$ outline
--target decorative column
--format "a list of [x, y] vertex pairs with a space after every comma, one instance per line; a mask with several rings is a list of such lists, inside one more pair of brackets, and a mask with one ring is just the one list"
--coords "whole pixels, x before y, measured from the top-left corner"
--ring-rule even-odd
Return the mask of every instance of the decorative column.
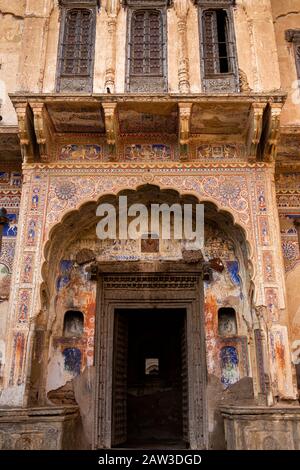
[[107, 0], [106, 7], [105, 7], [108, 17], [108, 29], [107, 52], [106, 61], [105, 84], [105, 88], [109, 93], [114, 93], [115, 89], [115, 79], [116, 57], [116, 36], [117, 18], [120, 8], [120, 0]]
[[[274, 167], [270, 165], [266, 173], [265, 191], [267, 204], [265, 216], [269, 214], [269, 227], [270, 233], [269, 240], [263, 240], [263, 247], [261, 247], [261, 256], [263, 275], [265, 315], [265, 325], [267, 333], [267, 337], [269, 353], [269, 367], [272, 391], [275, 401], [294, 400], [297, 398], [297, 391], [293, 381], [294, 367], [291, 360], [291, 356], [289, 336], [290, 322], [287, 306], [284, 265], [281, 247], [280, 225], [277, 206]], [[274, 142], [269, 138], [269, 148], [272, 148], [272, 154], [276, 154], [276, 138]], [[261, 198], [259, 200], [259, 206], [262, 210]]]
[[28, 169], [25, 164], [23, 171], [24, 178], [23, 182], [15, 256], [14, 268], [12, 277], [7, 325], [6, 361], [4, 373], [4, 387], [0, 396], [0, 406], [26, 406], [28, 402], [32, 348], [36, 319], [41, 309], [41, 294], [40, 290], [41, 280], [40, 265], [42, 257], [42, 232], [45, 219], [44, 212], [45, 203], [48, 192], [48, 178], [40, 176], [34, 169]]
[[188, 48], [187, 46], [187, 17], [190, 5], [190, 0], [177, 0], [173, 2], [177, 17], [178, 43], [178, 75], [179, 91], [183, 93], [190, 93], [189, 70]]

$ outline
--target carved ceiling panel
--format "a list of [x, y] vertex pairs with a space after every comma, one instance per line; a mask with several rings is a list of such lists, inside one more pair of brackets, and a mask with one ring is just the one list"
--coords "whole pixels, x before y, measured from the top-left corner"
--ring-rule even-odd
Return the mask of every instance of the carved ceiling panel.
[[244, 134], [247, 126], [249, 114], [249, 103], [244, 104], [236, 104], [232, 105], [220, 104], [194, 104], [192, 109], [191, 122], [191, 133], [202, 134]]
[[146, 103], [140, 106], [132, 106], [125, 105], [120, 107], [118, 111], [118, 115], [120, 130], [121, 134], [136, 134], [153, 133], [176, 134], [178, 126], [178, 114], [177, 105], [167, 104], [150, 105]]
[[83, 133], [104, 133], [105, 129], [104, 120], [100, 106], [94, 105], [76, 105], [76, 103], [72, 104], [68, 104], [48, 104], [47, 107], [48, 111], [53, 123], [56, 132]]

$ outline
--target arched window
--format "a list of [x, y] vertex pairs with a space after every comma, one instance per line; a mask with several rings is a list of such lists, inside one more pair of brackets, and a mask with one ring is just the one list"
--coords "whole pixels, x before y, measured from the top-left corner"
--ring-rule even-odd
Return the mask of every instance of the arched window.
[[[60, 40], [58, 58], [57, 91], [92, 91], [95, 33], [95, 12], [96, 0], [90, 0], [91, 8], [62, 8]], [[64, 5], [66, 0], [61, 3]]]
[[166, 43], [166, 8], [153, 9], [149, 7], [144, 9], [129, 9], [129, 22], [128, 29], [129, 33], [128, 50], [127, 85], [128, 91], [143, 92], [159, 92], [167, 90]]
[[84, 322], [84, 317], [81, 311], [68, 311], [65, 313], [64, 320], [63, 335], [66, 337], [78, 337], [82, 336], [83, 332]]

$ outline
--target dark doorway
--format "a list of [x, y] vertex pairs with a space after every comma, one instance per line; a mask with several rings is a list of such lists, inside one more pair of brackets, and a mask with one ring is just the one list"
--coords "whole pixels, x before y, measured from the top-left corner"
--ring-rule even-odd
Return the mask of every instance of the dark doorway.
[[187, 440], [187, 415], [188, 411], [187, 406], [188, 395], [187, 389], [186, 330], [186, 311], [182, 309], [119, 309], [115, 310], [114, 334], [113, 409], [112, 429], [113, 445], [118, 446], [123, 445], [131, 447], [159, 447], [186, 446]]

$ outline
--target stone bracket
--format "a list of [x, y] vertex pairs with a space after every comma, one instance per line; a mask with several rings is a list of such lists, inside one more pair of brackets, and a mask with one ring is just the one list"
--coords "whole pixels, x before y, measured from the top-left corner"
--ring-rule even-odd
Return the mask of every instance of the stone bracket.
[[34, 160], [32, 144], [30, 136], [29, 128], [28, 109], [28, 102], [20, 102], [16, 103], [15, 107], [18, 120], [19, 131], [18, 133], [20, 141], [21, 152], [24, 163], [30, 163]]
[[247, 152], [249, 156], [249, 161], [256, 161], [258, 154], [258, 147], [261, 138], [263, 125], [263, 115], [266, 104], [264, 103], [253, 103], [250, 114], [248, 131], [247, 134]]
[[117, 130], [118, 128], [116, 116], [116, 111], [117, 103], [102, 103], [102, 105], [104, 112], [105, 124], [107, 144], [110, 146], [111, 152], [112, 155], [116, 153]]
[[180, 156], [181, 160], [185, 160], [188, 158], [190, 134], [190, 123], [191, 119], [192, 103], [186, 103], [178, 102], [179, 116], [179, 142]]
[[266, 124], [267, 131], [266, 134], [266, 144], [264, 150], [263, 160], [266, 161], [271, 162], [275, 161], [276, 158], [278, 141], [280, 133], [280, 117], [283, 105], [280, 103], [271, 103], [269, 106], [268, 121]]
[[38, 146], [39, 157], [45, 160], [47, 152], [46, 149], [46, 144], [47, 140], [46, 136], [44, 120], [44, 103], [31, 103], [30, 106], [33, 112], [34, 120], [34, 127], [36, 139]]

